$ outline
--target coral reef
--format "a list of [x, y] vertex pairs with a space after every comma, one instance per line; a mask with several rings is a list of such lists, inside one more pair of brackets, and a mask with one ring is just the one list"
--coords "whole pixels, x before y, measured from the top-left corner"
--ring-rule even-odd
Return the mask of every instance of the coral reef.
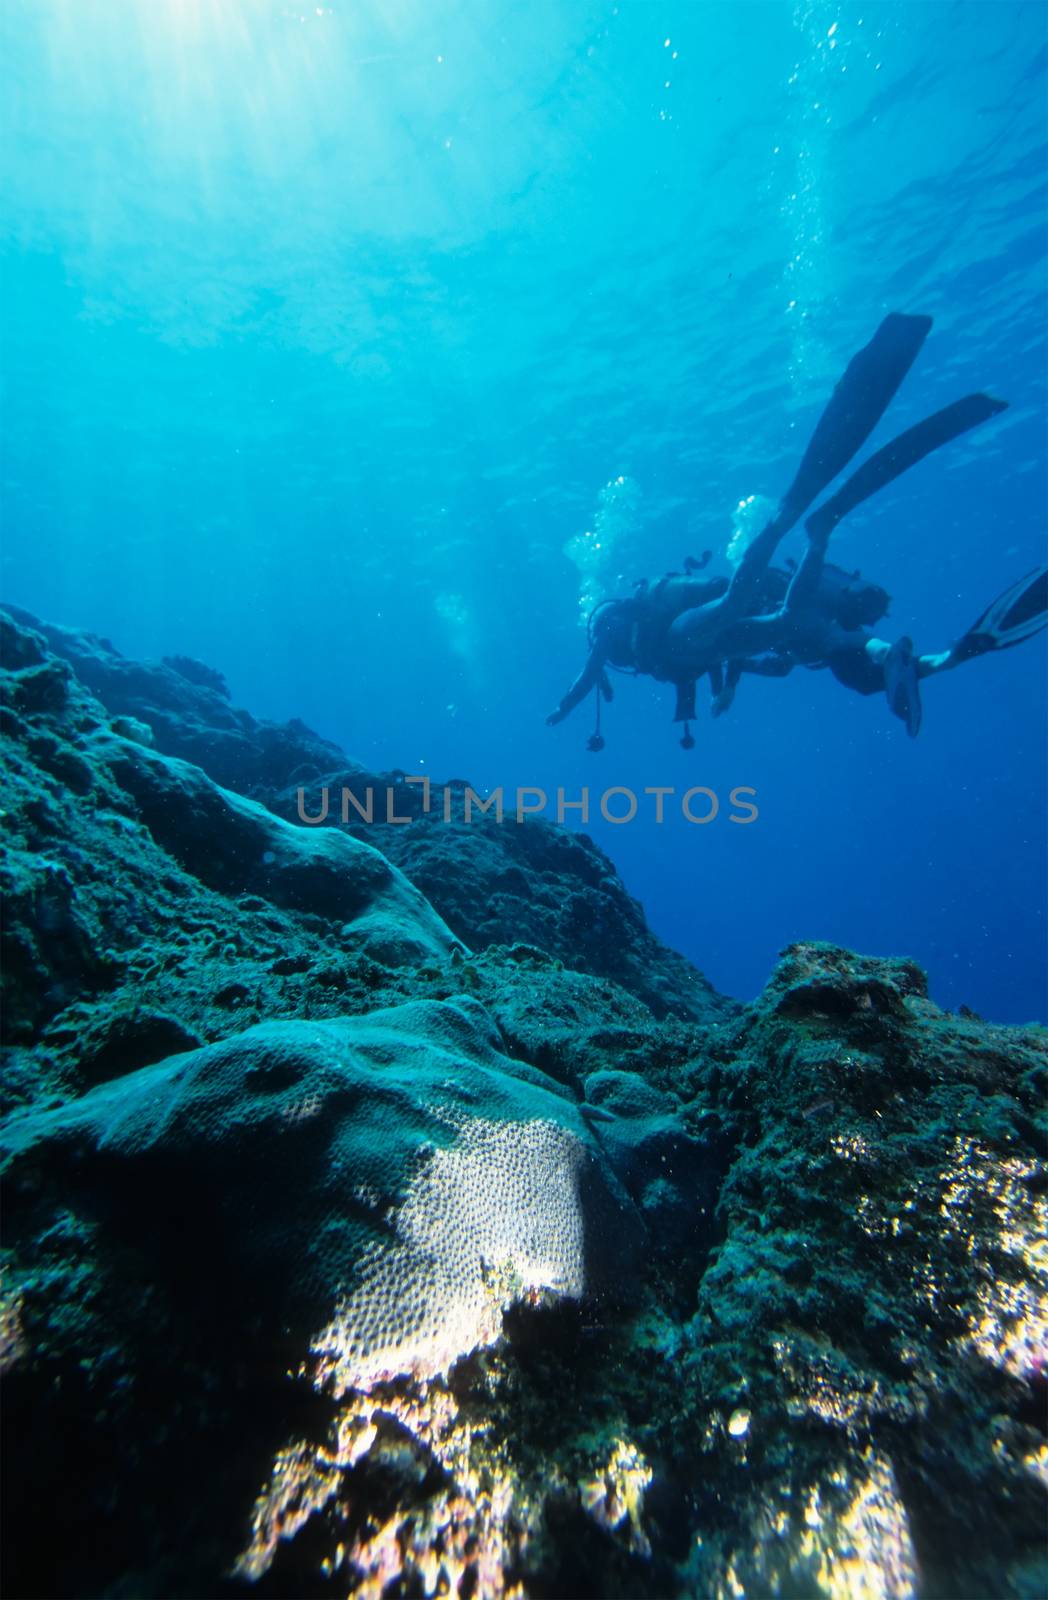
[[[116, 1078], [65, 1104], [8, 1117], [0, 1147], [16, 1189], [24, 1169], [61, 1168], [71, 1151], [97, 1205], [144, 1218], [170, 1205], [170, 1190], [196, 1189], [193, 1215], [207, 1225], [192, 1237], [186, 1213], [182, 1246], [206, 1276], [216, 1276], [220, 1265], [208, 1259], [230, 1222], [253, 1216], [242, 1264], [248, 1279], [268, 1274], [279, 1288], [278, 1316], [298, 1326], [336, 1311], [308, 1348], [322, 1387], [368, 1389], [401, 1373], [431, 1378], [500, 1334], [502, 1314], [512, 1303], [616, 1292], [629, 1283], [645, 1229], [616, 1176], [614, 1158], [594, 1136], [572, 1096], [534, 1068], [503, 1055], [492, 1019], [475, 1000], [412, 1002], [351, 1019], [273, 1022]], [[266, 1187], [263, 1175], [280, 1167], [284, 1184]], [[297, 1197], [289, 1212], [286, 1184]]]
[[276, 729], [232, 707], [214, 670], [176, 657], [155, 667], [127, 661], [102, 640], [0, 616], [4, 927], [4, 1251], [0, 1279], [5, 1589], [20, 1596], [666, 1597], [969, 1600], [1043, 1593], [1048, 1274], [1045, 1250], [1047, 1034], [941, 1012], [916, 965], [804, 942], [787, 949], [756, 1003], [736, 1007], [654, 939], [598, 849], [546, 823], [303, 828], [294, 822], [294, 785], [371, 777], [298, 723]]
[[595, 976], [610, 977], [656, 1012], [707, 1022], [738, 1010], [683, 958], [657, 941], [605, 854], [589, 838], [534, 818], [508, 828], [480, 815], [469, 824], [442, 822], [439, 806], [423, 818], [421, 791], [405, 783], [403, 773], [371, 773], [296, 720], [284, 725], [261, 721], [230, 705], [222, 675], [180, 656], [147, 664], [127, 660], [105, 639], [44, 623], [13, 607], [9, 615], [25, 631], [33, 630], [114, 718], [144, 727], [158, 752], [195, 764], [219, 785], [256, 800], [290, 820], [297, 821], [299, 788], [306, 792], [311, 812], [324, 785], [336, 796], [331, 823], [341, 824], [337, 799], [343, 786], [395, 795], [395, 815], [415, 817], [414, 827], [388, 824], [381, 806], [372, 823], [339, 827], [379, 849], [404, 870], [452, 930], [473, 949], [525, 941]]

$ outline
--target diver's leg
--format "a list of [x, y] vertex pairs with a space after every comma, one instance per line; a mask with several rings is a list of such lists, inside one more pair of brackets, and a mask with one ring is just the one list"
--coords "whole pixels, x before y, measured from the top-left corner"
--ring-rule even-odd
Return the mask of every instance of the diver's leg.
[[830, 535], [841, 519], [852, 509], [933, 451], [1006, 408], [1005, 403], [980, 395], [969, 396], [928, 418], [885, 446], [865, 463], [833, 498], [818, 509], [807, 521], [808, 548], [789, 589], [783, 610], [797, 614], [813, 601], [820, 582]]
[[723, 660], [755, 655], [773, 650], [782, 642], [783, 626], [781, 612], [752, 616], [731, 614], [722, 618], [715, 644], [706, 644], [705, 631], [709, 607], [698, 607], [685, 612], [675, 618], [667, 631], [668, 648], [682, 676], [689, 673], [697, 678]]
[[[782, 609], [784, 613], [798, 615], [813, 603], [822, 576], [828, 544], [832, 532], [845, 514], [932, 451], [1005, 409], [1004, 403], [974, 394], [935, 414], [884, 447], [851, 477], [841, 490], [807, 519], [808, 546], [801, 564], [793, 578]], [[938, 669], [929, 666], [924, 673]]]
[[864, 642], [835, 653], [829, 660], [830, 668], [839, 681], [863, 694], [871, 694], [883, 689], [892, 713], [904, 721], [911, 737], [916, 737], [921, 725], [922, 711], [919, 687], [919, 659], [914, 654], [911, 639], [904, 637], [892, 643], [868, 635]]
[[905, 722], [910, 736], [915, 738], [921, 726], [922, 712], [918, 682], [920, 674], [911, 641], [905, 637], [893, 643], [868, 636], [861, 642], [852, 642], [827, 657], [827, 664], [839, 682], [863, 695], [871, 695], [882, 691], [886, 694], [891, 712]]
[[795, 477], [774, 518], [744, 552], [726, 599], [727, 608], [737, 615], [752, 606], [754, 593], [780, 541], [859, 451], [880, 420], [910, 368], [931, 326], [931, 318], [891, 313], [883, 320], [870, 342], [851, 359], [822, 414]]
[[[946, 670], [950, 670], [959, 664], [959, 659], [952, 648], [943, 651], [923, 654], [915, 657], [915, 666], [918, 679], [925, 679]], [[891, 646], [884, 646], [886, 656]]]
[[922, 718], [917, 661], [913, 651], [912, 641], [904, 635], [892, 645], [883, 665], [886, 695], [892, 713], [903, 720], [911, 737], [916, 737], [920, 729]]
[[881, 323], [870, 342], [852, 358], [823, 411], [794, 479], [773, 518], [744, 551], [726, 596], [694, 611], [686, 630], [693, 644], [712, 644], [724, 622], [746, 614], [756, 606], [762, 579], [781, 539], [802, 517], [814, 501], [854, 457], [882, 417], [913, 362], [931, 326], [931, 318], [890, 313]]
[[788, 656], [765, 656], [738, 660], [732, 663], [736, 683], [743, 672], [766, 677], [784, 677], [790, 674], [799, 663], [793, 658]]
[[793, 576], [782, 607], [783, 612], [795, 616], [813, 603], [822, 577], [829, 535], [809, 534], [807, 548], [800, 564]]
[[836, 652], [827, 658], [827, 663], [834, 677], [845, 686], [862, 695], [869, 696], [884, 692], [884, 674], [883, 663], [891, 648], [889, 642], [868, 638], [865, 644], [852, 642], [848, 647]]

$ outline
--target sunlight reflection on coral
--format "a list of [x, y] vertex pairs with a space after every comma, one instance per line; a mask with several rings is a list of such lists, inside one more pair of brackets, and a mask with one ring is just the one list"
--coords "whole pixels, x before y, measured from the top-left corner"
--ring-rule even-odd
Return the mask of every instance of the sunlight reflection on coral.
[[[1037, 1176], [1036, 1162], [1014, 1158], [1001, 1160], [969, 1138], [955, 1141], [956, 1165], [944, 1173], [940, 1213], [955, 1237], [961, 1238], [980, 1271], [974, 1312], [960, 1341], [988, 1361], [1019, 1378], [1042, 1372], [1048, 1359], [1048, 1203], [1032, 1186]], [[981, 1212], [989, 1206], [999, 1225], [997, 1247], [1015, 1262], [1016, 1279], [1005, 1280], [980, 1248]]]
[[[916, 1561], [906, 1513], [900, 1500], [890, 1462], [868, 1449], [863, 1461], [864, 1475], [856, 1479], [842, 1469], [823, 1487], [811, 1486], [799, 1518], [784, 1510], [769, 1518], [768, 1535], [744, 1558], [738, 1557], [730, 1563], [715, 1591], [717, 1600], [743, 1600], [755, 1591], [755, 1574], [762, 1593], [805, 1593], [826, 1600], [911, 1600], [916, 1593], [917, 1574]], [[792, 1544], [783, 1570], [779, 1540], [787, 1540]]]

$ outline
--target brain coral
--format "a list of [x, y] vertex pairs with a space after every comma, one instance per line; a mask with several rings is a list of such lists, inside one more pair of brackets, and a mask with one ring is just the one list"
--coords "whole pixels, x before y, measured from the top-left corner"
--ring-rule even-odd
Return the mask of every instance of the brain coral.
[[579, 1298], [621, 1279], [644, 1228], [593, 1134], [564, 1090], [537, 1070], [503, 1056], [489, 1015], [473, 1000], [416, 1002], [348, 1020], [272, 1022], [105, 1084], [69, 1105], [10, 1118], [2, 1142], [14, 1175], [71, 1162], [108, 1213], [170, 1219], [173, 1195], [183, 1196], [175, 1229], [158, 1227], [152, 1248], [182, 1250], [208, 1278], [265, 1287], [282, 1324], [313, 1328], [312, 1363], [318, 1376], [340, 1391], [404, 1372], [430, 1376], [499, 1333], [502, 1310], [516, 1300], [552, 1296]]

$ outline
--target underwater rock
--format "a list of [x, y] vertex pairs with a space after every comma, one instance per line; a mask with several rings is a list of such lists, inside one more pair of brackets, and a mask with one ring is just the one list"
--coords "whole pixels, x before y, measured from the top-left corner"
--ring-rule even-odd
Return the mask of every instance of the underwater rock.
[[694, 1032], [683, 1028], [674, 1053], [670, 1028], [656, 1025], [649, 1009], [633, 995], [608, 980], [573, 971], [562, 960], [531, 945], [516, 943], [506, 946], [491, 946], [462, 965], [463, 976], [497, 1021], [510, 1052], [570, 1086], [581, 1098], [586, 1074], [604, 1066], [632, 1065], [637, 1072], [653, 1071], [662, 1059], [683, 1060], [694, 1046]]
[[185, 1028], [177, 1018], [149, 1008], [132, 1004], [125, 1007], [109, 1007], [86, 1022], [78, 1041], [79, 1080], [87, 1087], [131, 1073], [142, 1067], [163, 1061], [170, 1056], [193, 1050], [201, 1046], [202, 1040]]
[[162, 664], [170, 668], [191, 683], [213, 690], [228, 701], [231, 697], [227, 682], [220, 672], [193, 658], [178, 654], [162, 657]]
[[782, 1015], [799, 1017], [828, 1017], [842, 1019], [889, 1014], [901, 1019], [907, 1016], [907, 1000], [912, 997], [927, 999], [927, 978], [913, 961], [865, 958], [826, 944], [808, 943], [787, 948], [767, 990], [766, 999], [774, 998], [776, 1010]]
[[[380, 853], [345, 835], [294, 828], [253, 802], [221, 789], [197, 769], [116, 732], [103, 706], [48, 652], [45, 640], [4, 618], [0, 643], [8, 668], [0, 672], [0, 712], [5, 742], [0, 794], [5, 829], [0, 878], [5, 913], [0, 933], [3, 1044], [23, 1052], [8, 1061], [4, 1092], [9, 1105], [54, 1091], [75, 1093], [114, 1070], [127, 1071], [279, 1013], [307, 1016], [344, 1014], [445, 986], [443, 967], [460, 945], [419, 893]], [[25, 680], [54, 664], [63, 695], [26, 698]]]
[[1044, 1257], [1048, 1035], [1043, 1028], [995, 1027], [944, 1014], [927, 999], [924, 975], [912, 963], [864, 958], [822, 943], [791, 946], [729, 1048], [707, 1064], [704, 1091], [734, 1123], [738, 1144], [718, 1200], [721, 1239], [710, 1254], [680, 1349], [686, 1376], [681, 1428], [698, 1446], [684, 1477], [712, 1475], [726, 1517], [718, 1535], [703, 1532], [686, 1565], [689, 1594], [777, 1593], [987, 1596], [1033, 1593], [1045, 1578], [1044, 1549], [1035, 1528], [1044, 1511], [1044, 1416], [1048, 1270]]
[[[446, 822], [435, 812], [423, 817], [417, 789], [396, 790], [398, 811], [416, 818], [410, 827], [377, 823], [357, 832], [388, 854], [423, 892], [448, 924], [474, 950], [520, 942], [537, 946], [572, 969], [609, 979], [641, 1000], [656, 1017], [672, 1016], [711, 1024], [738, 1014], [738, 1005], [720, 994], [686, 959], [662, 944], [648, 928], [641, 906], [627, 891], [610, 860], [590, 837], [536, 817], [501, 824], [492, 816], [475, 817], [470, 823]], [[292, 814], [293, 796], [285, 795], [274, 801], [283, 814]]]
[[670, 1095], [658, 1091], [632, 1071], [603, 1070], [588, 1074], [585, 1083], [586, 1104], [604, 1113], [595, 1125], [597, 1137], [649, 1228], [655, 1247], [674, 1254], [689, 1246], [698, 1254], [702, 1235], [710, 1226], [722, 1174], [705, 1141], [687, 1127]]
[[[167, 1208], [169, 1188], [196, 1192], [183, 1213], [180, 1246], [209, 1278], [226, 1272], [245, 1283], [269, 1279], [274, 1315], [283, 1320], [327, 1316], [309, 1351], [324, 1387], [365, 1389], [402, 1374], [431, 1378], [499, 1334], [502, 1312], [516, 1300], [628, 1291], [643, 1231], [609, 1159], [568, 1094], [537, 1070], [502, 1055], [494, 1024], [476, 1001], [415, 1002], [355, 1019], [274, 1022], [122, 1076], [60, 1107], [28, 1110], [7, 1119], [0, 1146], [17, 1197], [24, 1169], [32, 1171], [31, 1193], [70, 1163], [102, 1213], [133, 1211], [140, 1227]], [[267, 1188], [263, 1178], [278, 1165], [284, 1182]], [[191, 1219], [209, 1219], [202, 1234], [192, 1236]], [[241, 1232], [235, 1219], [249, 1211], [253, 1224]]]
[[[497, 1031], [477, 1002], [416, 1002], [349, 1021], [275, 1022], [106, 1083], [66, 1105], [14, 1114], [2, 1132], [8, 1238], [25, 1250], [8, 1292], [31, 1341], [32, 1365], [7, 1414], [16, 1433], [24, 1414], [49, 1435], [62, 1419], [61, 1376], [70, 1362], [88, 1376], [136, 1471], [155, 1421], [127, 1409], [146, 1388], [149, 1367], [184, 1366], [184, 1328], [210, 1322], [212, 1346], [195, 1351], [163, 1428], [175, 1450], [191, 1448], [201, 1381], [224, 1390], [230, 1427], [238, 1411], [236, 1368], [241, 1360], [294, 1368], [345, 1429], [350, 1412], [338, 1404], [352, 1391], [352, 1405], [394, 1379], [434, 1381], [479, 1347], [496, 1342], [508, 1307], [633, 1296], [644, 1230], [608, 1159], [569, 1095], [536, 1070], [501, 1055]], [[81, 1486], [77, 1515], [139, 1492], [117, 1467], [100, 1483]], [[212, 1535], [229, 1541], [223, 1561], [232, 1569], [253, 1510], [250, 1496]], [[68, 1593], [84, 1554], [55, 1551], [47, 1582]], [[167, 1528], [184, 1515], [197, 1484], [168, 1485]], [[32, 1496], [19, 1515], [29, 1516], [43, 1486], [25, 1463], [19, 1477]], [[140, 1537], [129, 1530], [120, 1559], [138, 1559]], [[67, 1300], [77, 1278], [86, 1286], [77, 1306]], [[47, 1452], [36, 1452], [35, 1471], [48, 1473]], [[256, 1555], [248, 1563], [254, 1577], [268, 1565]], [[65, 1473], [60, 1453], [51, 1455], [51, 1472]]]
[[456, 942], [420, 892], [379, 852], [341, 832], [297, 828], [257, 804], [213, 783], [200, 769], [119, 737], [99, 734], [93, 744], [117, 785], [134, 800], [137, 813], [156, 842], [196, 880], [225, 895], [259, 895], [276, 907], [305, 912], [343, 924], [343, 933], [376, 936], [384, 927], [401, 936], [410, 928], [417, 960], [449, 950]]
[[[736, 1600], [737, 1595], [976, 1600], [1043, 1593], [1048, 1322], [1046, 1126], [1048, 1034], [940, 1012], [917, 966], [811, 942], [791, 945], [753, 1006], [724, 1004], [652, 939], [601, 852], [545, 823], [353, 830], [297, 826], [285, 804], [293, 759], [353, 775], [343, 756], [295, 725], [267, 732], [193, 675], [124, 662], [104, 642], [0, 616], [4, 923], [5, 1233], [0, 1299], [6, 1592], [28, 1596], [342, 1595]], [[240, 771], [248, 795], [220, 781]]]
[[[43, 622], [19, 608], [9, 607], [10, 623], [25, 637], [31, 631], [97, 697], [112, 718], [129, 718], [149, 729], [157, 752], [195, 764], [217, 784], [258, 801], [291, 822], [297, 822], [299, 788], [312, 799], [326, 784], [334, 796], [331, 824], [382, 851], [415, 883], [450, 928], [472, 949], [522, 942], [538, 946], [571, 967], [610, 979], [639, 997], [655, 1014], [709, 1023], [738, 1014], [738, 1005], [718, 993], [686, 959], [661, 943], [647, 926], [642, 908], [627, 892], [610, 860], [590, 838], [537, 818], [501, 824], [492, 817], [477, 817], [469, 826], [422, 813], [421, 793], [398, 774], [372, 774], [296, 719], [279, 726], [231, 706], [222, 674], [182, 656], [143, 664], [123, 657], [107, 640]], [[415, 819], [411, 827], [387, 824], [380, 809], [373, 823], [341, 827], [337, 798], [344, 784], [363, 794], [369, 786], [381, 797], [392, 787], [397, 814]], [[130, 738], [141, 735], [117, 725]]]
[[[259, 720], [231, 705], [225, 680], [217, 670], [181, 655], [149, 664], [125, 658], [107, 639], [45, 622], [18, 607], [6, 606], [8, 630], [23, 637], [35, 633], [52, 659], [71, 667], [78, 681], [97, 698], [111, 718], [129, 717], [150, 728], [158, 751], [196, 764], [220, 785], [260, 799], [266, 789], [283, 787], [297, 769], [305, 784], [338, 767], [359, 772], [336, 746], [318, 737], [296, 719], [285, 726]], [[0, 666], [7, 664], [0, 634]]]

